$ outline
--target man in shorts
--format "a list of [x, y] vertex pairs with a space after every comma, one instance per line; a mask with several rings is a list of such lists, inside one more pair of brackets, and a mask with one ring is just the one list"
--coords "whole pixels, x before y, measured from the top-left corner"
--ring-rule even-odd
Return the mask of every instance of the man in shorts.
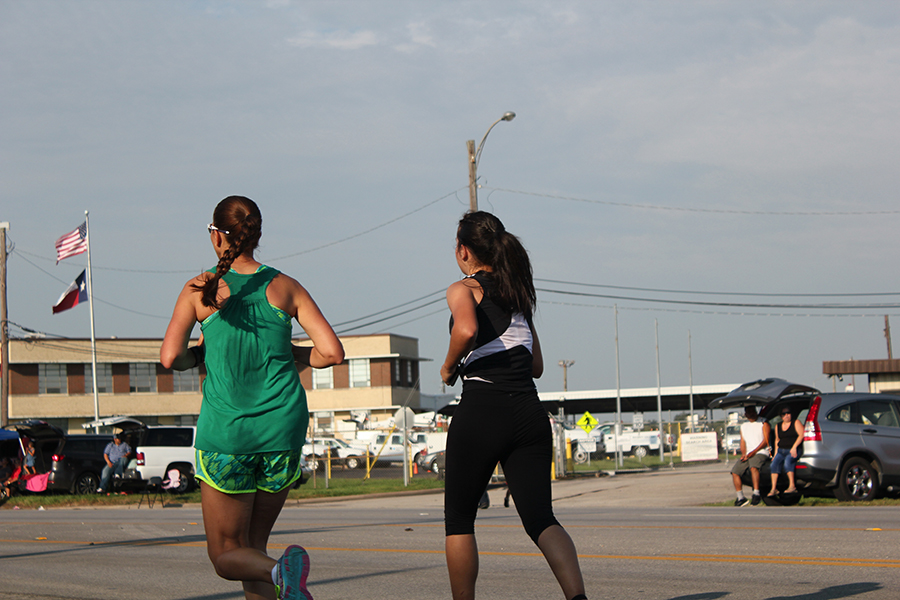
[[[740, 443], [741, 457], [732, 470], [732, 475], [736, 496], [735, 506], [758, 505], [761, 499], [759, 486], [760, 478], [760, 470], [770, 459], [770, 450], [769, 446], [770, 428], [768, 422], [757, 422], [758, 415], [755, 406], [746, 406], [744, 414], [747, 421], [740, 426]], [[751, 476], [753, 490], [751, 500], [746, 499], [742, 490], [742, 477], [749, 469]]]

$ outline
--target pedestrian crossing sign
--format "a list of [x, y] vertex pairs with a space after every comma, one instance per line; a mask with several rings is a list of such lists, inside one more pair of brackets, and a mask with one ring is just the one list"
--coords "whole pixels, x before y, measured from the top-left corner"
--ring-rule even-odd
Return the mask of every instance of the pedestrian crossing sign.
[[599, 422], [590, 412], [585, 412], [583, 416], [575, 423], [587, 433], [590, 434], [592, 430], [596, 427]]

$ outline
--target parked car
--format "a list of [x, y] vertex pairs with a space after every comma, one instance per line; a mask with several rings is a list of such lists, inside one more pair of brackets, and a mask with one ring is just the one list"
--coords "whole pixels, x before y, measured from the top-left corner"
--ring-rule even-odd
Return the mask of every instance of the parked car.
[[438, 475], [438, 479], [443, 479], [446, 465], [446, 450], [439, 450], [439, 451], [428, 454], [423, 457], [422, 462], [425, 467], [428, 470]]
[[184, 493], [190, 491], [196, 484], [194, 479], [195, 469], [195, 461], [194, 444], [196, 428], [192, 426], [150, 426], [133, 417], [117, 416], [83, 424], [83, 428], [104, 427], [118, 427], [129, 436], [128, 441], [135, 453], [135, 459], [126, 471], [126, 479], [147, 481], [154, 476], [166, 480], [170, 472], [178, 470], [178, 485], [167, 489], [173, 493]]
[[740, 449], [740, 425], [726, 425], [724, 430], [723, 443], [723, 450], [728, 453], [737, 453]]
[[303, 454], [309, 467], [313, 470], [324, 470], [325, 460], [328, 450], [330, 450], [332, 464], [338, 464], [352, 469], [365, 467], [366, 463], [365, 454], [367, 450], [352, 446], [343, 440], [335, 438], [312, 438], [306, 440], [303, 450]]
[[47, 491], [59, 491], [77, 494], [92, 494], [98, 487], [105, 462], [103, 452], [114, 436], [105, 434], [79, 434], [71, 435], [52, 425], [40, 420], [28, 420], [11, 426], [19, 435], [30, 438], [35, 448], [35, 468], [37, 473], [49, 473], [47, 484]]
[[[789, 408], [794, 419], [804, 423], [804, 438], [795, 472], [798, 488], [803, 492], [829, 490], [841, 501], [872, 500], [884, 491], [896, 491], [900, 486], [900, 397], [886, 394], [856, 393], [823, 393], [811, 387], [773, 378], [744, 384], [727, 395], [710, 403], [711, 408], [730, 408], [749, 405], [761, 406], [759, 416], [777, 427], [782, 408]], [[761, 488], [770, 489], [770, 476], [767, 468], [761, 474]]]
[[[370, 446], [374, 458], [377, 454], [377, 463], [404, 462], [404, 457], [405, 447], [403, 443], [403, 435], [399, 433], [388, 434], [379, 434]], [[410, 455], [413, 460], [422, 452], [427, 452], [427, 439], [424, 433], [418, 433], [410, 436], [409, 443], [410, 451]]]

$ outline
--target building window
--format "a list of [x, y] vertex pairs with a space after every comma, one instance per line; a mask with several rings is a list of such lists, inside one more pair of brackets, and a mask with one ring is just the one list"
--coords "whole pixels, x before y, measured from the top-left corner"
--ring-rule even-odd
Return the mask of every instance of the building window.
[[414, 383], [413, 374], [413, 361], [411, 360], [406, 361], [407, 373], [407, 382], [410, 386]]
[[402, 383], [400, 379], [401, 373], [401, 359], [396, 359], [394, 362], [394, 380], [396, 385], [400, 385]]
[[152, 363], [129, 363], [130, 393], [151, 392], [157, 392], [156, 371], [156, 365]]
[[200, 382], [200, 372], [199, 365], [195, 367], [184, 371], [173, 371], [173, 392], [192, 392], [197, 393], [201, 391]]
[[323, 389], [334, 389], [333, 367], [326, 367], [328, 368], [318, 369], [314, 368], [312, 371], [312, 389], [316, 390]]
[[350, 385], [351, 388], [370, 387], [370, 359], [349, 359]]
[[[98, 393], [112, 393], [113, 389], [112, 378], [112, 365], [107, 363], [101, 363], [97, 365], [97, 387]], [[85, 380], [85, 394], [93, 394], [93, 387], [92, 364], [88, 362], [85, 366], [84, 376]]]
[[44, 394], [67, 394], [67, 376], [65, 364], [51, 363], [40, 363], [38, 368], [39, 380], [39, 393]]

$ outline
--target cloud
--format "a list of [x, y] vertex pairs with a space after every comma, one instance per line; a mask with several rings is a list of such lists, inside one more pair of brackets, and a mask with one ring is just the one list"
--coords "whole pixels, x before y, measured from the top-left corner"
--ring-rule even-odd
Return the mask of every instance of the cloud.
[[378, 37], [372, 30], [351, 32], [347, 31], [336, 31], [328, 33], [323, 33], [316, 31], [305, 31], [287, 40], [290, 45], [305, 48], [318, 48], [342, 50], [357, 50], [369, 46], [373, 46], [379, 43]]

